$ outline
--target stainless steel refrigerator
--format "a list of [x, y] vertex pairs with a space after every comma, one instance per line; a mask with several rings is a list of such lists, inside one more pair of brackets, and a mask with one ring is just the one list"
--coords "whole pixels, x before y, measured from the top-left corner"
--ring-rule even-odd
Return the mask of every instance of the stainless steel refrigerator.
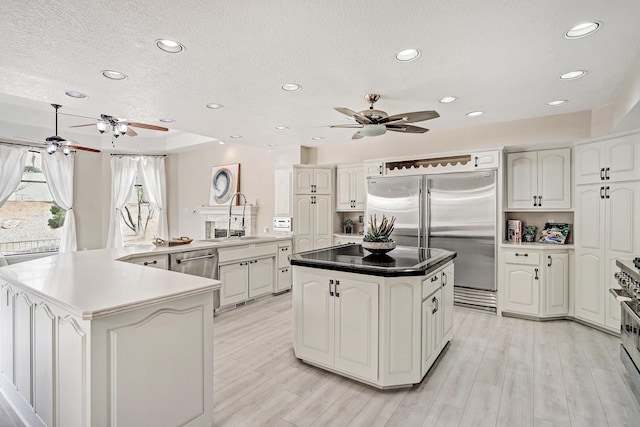
[[454, 303], [468, 305], [492, 310], [496, 310], [496, 270], [495, 259], [496, 237], [496, 170], [476, 172], [466, 172], [436, 175], [368, 178], [366, 220], [375, 213], [379, 221], [383, 215], [396, 217], [396, 228], [392, 237], [397, 244], [403, 246], [419, 246], [445, 249], [457, 252], [455, 267]]

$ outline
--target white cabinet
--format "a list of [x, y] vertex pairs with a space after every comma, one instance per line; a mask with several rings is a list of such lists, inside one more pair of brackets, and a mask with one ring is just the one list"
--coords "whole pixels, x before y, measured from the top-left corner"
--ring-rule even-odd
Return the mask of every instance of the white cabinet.
[[333, 275], [331, 271], [316, 270], [312, 272], [300, 271], [296, 277], [296, 286], [294, 295], [295, 335], [296, 354], [300, 358], [318, 363], [341, 371], [365, 380], [375, 381], [378, 377], [378, 283], [355, 280], [339, 275]]
[[130, 262], [136, 264], [166, 270], [168, 269], [168, 255], [164, 254], [159, 254], [157, 255], [148, 255], [140, 257], [136, 257], [132, 258]]
[[333, 167], [304, 167], [296, 165], [293, 169], [293, 189], [294, 194], [332, 194], [333, 190]]
[[372, 162], [365, 162], [364, 165], [365, 176], [367, 177], [376, 176], [380, 176], [384, 175], [384, 162], [380, 161], [376, 161]]
[[295, 252], [300, 252], [327, 247], [331, 246], [333, 233], [332, 226], [333, 208], [332, 195], [306, 195], [295, 195], [294, 200], [293, 213], [294, 219], [293, 224], [294, 244]]
[[640, 216], [640, 180], [629, 182], [607, 182], [603, 185], [582, 185], [576, 187], [575, 237], [576, 253], [576, 286], [575, 313], [576, 317], [618, 331], [620, 318], [620, 306], [608, 292], [608, 288], [618, 287], [613, 277], [616, 258], [632, 258], [640, 253], [640, 224], [637, 220]]
[[365, 174], [363, 166], [360, 165], [356, 166], [338, 166], [336, 172], [336, 210], [341, 211], [364, 211], [366, 198], [365, 189]]
[[286, 241], [278, 244], [277, 267], [277, 276], [273, 292], [278, 293], [285, 291], [291, 288], [292, 284], [292, 273], [290, 265], [289, 258], [292, 252], [292, 245], [290, 241]]
[[422, 339], [421, 362], [421, 371], [422, 375], [426, 374], [429, 368], [433, 363], [439, 354], [442, 346], [442, 337], [443, 321], [441, 297], [442, 291], [439, 289], [427, 297], [422, 303]]
[[443, 316], [443, 336], [446, 336], [452, 333], [453, 325], [453, 311], [452, 309], [454, 301], [454, 285], [455, 281], [454, 270], [454, 265], [450, 263], [441, 273], [442, 298]]
[[640, 179], [640, 134], [634, 134], [611, 139], [577, 145], [575, 149], [576, 165], [575, 179], [577, 184], [583, 184], [625, 181]]
[[500, 151], [494, 150], [496, 151], [477, 152], [471, 154], [474, 169], [493, 169], [499, 167]]
[[548, 317], [559, 317], [568, 315], [569, 256], [567, 250], [535, 249], [527, 249], [517, 250], [505, 250], [504, 255], [505, 260], [504, 273], [504, 286], [502, 290], [504, 296], [503, 311], [522, 314], [543, 318]]
[[274, 284], [274, 264], [273, 257], [266, 257], [264, 258], [249, 260], [231, 264], [221, 265], [219, 268], [219, 280], [223, 283], [220, 294], [220, 303], [221, 307], [236, 303], [270, 293], [272, 292]]
[[570, 163], [571, 157], [571, 152], [569, 148], [546, 150], [531, 152], [513, 153], [507, 154], [507, 209], [542, 209], [546, 210], [561, 209], [569, 209], [571, 205], [571, 167]]
[[291, 200], [292, 194], [291, 190], [292, 168], [278, 168], [274, 170], [275, 182], [274, 192], [275, 196], [274, 203], [274, 216], [290, 217], [292, 214]]

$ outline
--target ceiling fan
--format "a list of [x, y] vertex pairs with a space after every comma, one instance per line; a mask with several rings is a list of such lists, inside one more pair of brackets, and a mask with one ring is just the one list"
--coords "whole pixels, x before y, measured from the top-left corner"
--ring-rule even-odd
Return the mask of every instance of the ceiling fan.
[[134, 127], [160, 131], [168, 131], [168, 128], [159, 126], [127, 121], [106, 114], [102, 114], [95, 124], [93, 123], [70, 126], [71, 127], [82, 127], [95, 125], [101, 134], [109, 130], [110, 130], [115, 138], [125, 134], [132, 137], [139, 134], [130, 128]]
[[[60, 149], [66, 156], [70, 153], [72, 149], [81, 150], [98, 153], [100, 152], [100, 150], [76, 145], [74, 141], [66, 140], [58, 135], [58, 111], [62, 106], [58, 104], [51, 104], [55, 111], [55, 135], [46, 138], [44, 142], [46, 146], [47, 153], [52, 154]], [[20, 137], [15, 138], [41, 143], [43, 141], [28, 138]]]
[[360, 129], [352, 137], [352, 139], [358, 139], [368, 136], [377, 136], [385, 134], [387, 130], [390, 131], [410, 133], [426, 133], [429, 129], [407, 124], [433, 119], [439, 117], [438, 113], [432, 110], [428, 111], [422, 111], [397, 114], [389, 116], [385, 111], [374, 109], [374, 103], [380, 99], [380, 94], [367, 94], [364, 98], [370, 105], [369, 109], [356, 112], [347, 108], [340, 107], [336, 107], [335, 110], [350, 117], [355, 120], [358, 124], [332, 125], [331, 128], [355, 128]]

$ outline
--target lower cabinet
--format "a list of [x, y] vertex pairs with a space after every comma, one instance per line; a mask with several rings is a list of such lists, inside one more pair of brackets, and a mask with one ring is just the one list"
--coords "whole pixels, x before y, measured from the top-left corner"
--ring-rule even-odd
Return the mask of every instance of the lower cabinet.
[[161, 269], [168, 270], [168, 254], [160, 254], [158, 255], [147, 255], [139, 257], [134, 257], [129, 261], [132, 263]]
[[383, 277], [298, 266], [293, 267], [294, 350], [296, 357], [307, 362], [380, 388], [403, 386], [419, 383], [452, 337], [454, 271], [452, 262], [425, 276]]
[[569, 255], [566, 250], [560, 251], [541, 249], [529, 249], [525, 250], [505, 250], [505, 259], [503, 289], [504, 301], [502, 307], [503, 311], [529, 315], [536, 317], [559, 317], [568, 315], [569, 311], [568, 296], [569, 268]]
[[292, 247], [291, 240], [278, 244], [277, 266], [278, 270], [273, 292], [278, 293], [286, 291], [290, 289], [292, 285], [292, 273], [289, 258], [292, 252]]
[[220, 298], [220, 303], [221, 307], [228, 305], [237, 303], [266, 294], [271, 293], [273, 289], [274, 267], [273, 257], [267, 257], [258, 259], [223, 265], [219, 266], [219, 279], [222, 283]]
[[330, 271], [326, 273], [316, 270], [312, 273], [302, 272], [296, 276], [296, 306], [301, 307], [296, 314], [296, 352], [298, 357], [311, 360], [363, 379], [375, 381], [378, 377], [378, 283], [356, 280], [332, 275]]

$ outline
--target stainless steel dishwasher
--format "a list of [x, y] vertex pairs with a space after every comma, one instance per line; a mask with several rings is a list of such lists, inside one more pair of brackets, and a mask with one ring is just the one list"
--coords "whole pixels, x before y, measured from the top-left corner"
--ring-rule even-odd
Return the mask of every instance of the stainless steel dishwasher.
[[[208, 278], [218, 279], [218, 253], [216, 248], [204, 249], [172, 253], [169, 254], [169, 270]], [[214, 309], [220, 308], [220, 296], [219, 289], [213, 293], [214, 301]]]

